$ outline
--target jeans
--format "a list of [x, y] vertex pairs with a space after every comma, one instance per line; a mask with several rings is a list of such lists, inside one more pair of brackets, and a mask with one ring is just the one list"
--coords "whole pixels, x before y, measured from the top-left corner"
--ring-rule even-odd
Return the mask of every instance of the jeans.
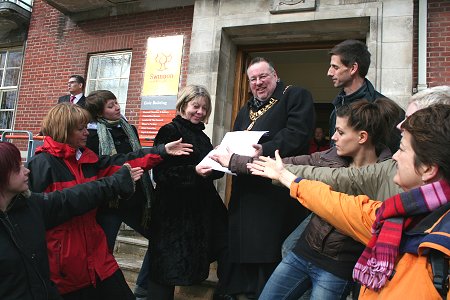
[[326, 300], [345, 299], [349, 292], [352, 285], [352, 281], [348, 281], [340, 278], [315, 266], [309, 262], [301, 258], [291, 251], [287, 255], [277, 267], [268, 281], [265, 286], [259, 300], [271, 300], [286, 299], [297, 300], [307, 290], [312, 286], [311, 299]]

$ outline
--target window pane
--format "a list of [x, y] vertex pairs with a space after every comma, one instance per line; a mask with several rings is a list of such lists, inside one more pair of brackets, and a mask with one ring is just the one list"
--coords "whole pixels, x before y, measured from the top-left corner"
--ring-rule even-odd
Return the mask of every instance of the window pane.
[[91, 57], [90, 59], [90, 63], [88, 77], [91, 79], [95, 79], [97, 78], [98, 64], [98, 58], [96, 57]]
[[120, 56], [118, 57], [103, 57], [101, 60], [100, 64], [100, 68], [98, 78], [107, 78], [120, 77], [121, 69], [121, 58]]
[[131, 58], [131, 53], [126, 53], [122, 52], [120, 53], [112, 53], [98, 54], [90, 58], [88, 74], [88, 82], [87, 91], [88, 93], [94, 90], [104, 89], [110, 91], [115, 94], [121, 106], [121, 111], [123, 113], [127, 99], [128, 85], [130, 68]]
[[11, 111], [0, 111], [0, 128], [3, 129], [11, 129], [12, 120], [13, 112]]
[[4, 68], [6, 56], [6, 51], [0, 51], [0, 68]]
[[96, 90], [95, 85], [96, 85], [96, 81], [94, 80], [87, 80], [87, 83], [85, 92], [85, 96], [89, 95], [91, 92]]
[[3, 86], [5, 87], [10, 86], [17, 86], [18, 84], [19, 75], [20, 69], [6, 69], [5, 74], [5, 78]]
[[17, 96], [17, 91], [6, 91], [2, 93], [2, 99], [0, 107], [2, 109], [15, 109], [15, 105]]
[[97, 89], [102, 90], [109, 90], [115, 94], [117, 98], [117, 89], [118, 91], [117, 81], [113, 79], [108, 79], [106, 80], [99, 80], [97, 85]]
[[122, 70], [121, 77], [125, 77], [127, 78], [129, 77], [131, 61], [131, 55], [129, 54], [125, 54], [123, 55], [122, 64]]
[[121, 79], [119, 85], [118, 99], [120, 99], [120, 101], [125, 101], [126, 98], [127, 100], [128, 84], [128, 79]]
[[19, 67], [21, 66], [22, 58], [23, 55], [21, 51], [10, 51], [9, 54], [7, 63], [7, 67]]

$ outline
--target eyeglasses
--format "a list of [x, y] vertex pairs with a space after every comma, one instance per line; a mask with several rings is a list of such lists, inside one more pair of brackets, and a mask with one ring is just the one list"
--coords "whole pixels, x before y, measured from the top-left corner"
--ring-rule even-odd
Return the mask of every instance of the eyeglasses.
[[252, 84], [256, 84], [259, 78], [259, 81], [264, 81], [273, 74], [265, 73], [263, 73], [258, 76], [249, 78], [249, 82]]

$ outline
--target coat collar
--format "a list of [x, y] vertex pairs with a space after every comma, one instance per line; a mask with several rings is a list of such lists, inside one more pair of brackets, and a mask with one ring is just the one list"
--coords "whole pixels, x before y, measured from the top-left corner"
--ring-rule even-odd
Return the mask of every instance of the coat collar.
[[345, 93], [343, 89], [333, 101], [333, 104], [337, 107], [339, 107], [345, 104], [351, 103], [357, 100], [364, 99], [362, 98], [369, 100], [370, 102], [370, 99], [375, 99], [375, 95], [376, 93], [375, 89], [369, 80], [365, 78], [363, 84], [358, 90], [349, 95], [347, 95]]
[[[43, 153], [43, 152], [48, 153], [56, 157], [68, 160], [69, 159], [75, 159], [76, 149], [72, 147], [67, 144], [54, 141], [49, 135], [44, 138], [44, 144], [36, 149], [36, 154]], [[88, 148], [79, 148], [83, 152], [78, 162], [85, 163], [94, 163], [98, 161], [97, 155]]]

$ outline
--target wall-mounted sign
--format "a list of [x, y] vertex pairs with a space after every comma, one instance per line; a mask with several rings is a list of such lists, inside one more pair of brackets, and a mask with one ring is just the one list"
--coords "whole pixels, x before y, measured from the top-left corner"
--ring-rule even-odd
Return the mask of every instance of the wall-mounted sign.
[[272, 0], [272, 6], [270, 12], [270, 13], [275, 14], [286, 13], [290, 13], [304, 11], [308, 11], [315, 10], [316, 8], [316, 1], [314, 0]]
[[182, 56], [183, 42], [183, 36], [172, 36], [153, 38], [148, 38], [146, 61], [144, 72], [144, 81], [141, 96], [141, 108], [139, 118], [139, 133], [140, 137], [146, 139], [142, 144], [148, 147], [152, 145], [151, 139], [153, 139], [161, 126], [171, 121], [176, 113], [175, 109], [180, 77]]

